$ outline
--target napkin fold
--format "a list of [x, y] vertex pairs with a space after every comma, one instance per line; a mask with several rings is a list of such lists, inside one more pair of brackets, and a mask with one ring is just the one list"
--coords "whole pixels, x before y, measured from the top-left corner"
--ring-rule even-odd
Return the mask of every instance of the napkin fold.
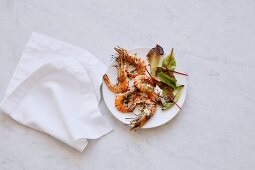
[[34, 32], [33, 32], [25, 48], [21, 57], [11, 80], [7, 88], [6, 95], [8, 95], [27, 77], [38, 68], [49, 61], [55, 58], [62, 58], [64, 61], [64, 58], [72, 56], [76, 58], [87, 72], [92, 83], [94, 88], [95, 93], [97, 97], [99, 103], [101, 95], [99, 90], [102, 82], [102, 77], [106, 70], [106, 66], [97, 58], [89, 52], [81, 48], [59, 40], [54, 39], [50, 37]]
[[6, 96], [1, 104], [1, 109], [18, 122], [29, 127], [46, 133], [80, 151], [84, 149], [88, 143], [87, 139], [96, 139], [108, 133], [112, 130], [109, 123], [104, 119], [99, 110], [98, 105], [101, 96], [100, 91], [101, 79], [106, 67], [94, 56], [90, 53], [80, 48], [69, 44], [37, 33], [33, 33], [24, 50], [13, 76], [7, 89]]

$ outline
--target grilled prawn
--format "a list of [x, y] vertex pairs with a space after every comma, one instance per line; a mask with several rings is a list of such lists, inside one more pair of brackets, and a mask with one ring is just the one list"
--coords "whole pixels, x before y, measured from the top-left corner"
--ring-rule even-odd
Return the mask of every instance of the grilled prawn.
[[108, 77], [106, 73], [103, 77], [103, 81], [104, 80], [108, 88], [112, 91], [116, 93], [122, 93], [126, 91], [127, 91], [129, 84], [129, 80], [127, 76], [127, 72], [126, 68], [127, 69], [122, 57], [118, 57], [118, 68], [117, 66], [118, 70], [118, 74], [117, 83], [116, 85], [113, 85], [110, 81], [109, 77]]
[[156, 111], [157, 107], [155, 102], [151, 99], [145, 96], [139, 95], [135, 96], [134, 105], [138, 105], [139, 104], [143, 106], [141, 110], [141, 112], [135, 119], [131, 121], [131, 125], [133, 127], [129, 130], [135, 130], [141, 127], [153, 116]]
[[128, 91], [124, 93], [120, 93], [116, 95], [115, 102], [115, 107], [121, 112], [125, 113], [132, 112], [135, 108], [136, 105], [134, 101], [134, 96], [135, 96], [138, 89], [134, 86], [129, 89], [128, 90]]
[[114, 48], [115, 50], [118, 54], [118, 55], [123, 57], [124, 61], [131, 65], [132, 65], [136, 68], [133, 71], [129, 72], [127, 72], [128, 76], [128, 77], [133, 78], [137, 77], [136, 76], [145, 74], [146, 70], [146, 65], [145, 61], [141, 58], [139, 58], [132, 54], [129, 54], [127, 50], [124, 49], [119, 47], [116, 47]]
[[134, 84], [140, 91], [145, 93], [155, 102], [160, 102], [160, 97], [159, 99], [158, 93], [157, 95], [154, 91], [154, 88], [156, 85], [153, 80], [149, 77], [145, 75], [138, 75], [140, 76], [136, 76], [134, 80]]

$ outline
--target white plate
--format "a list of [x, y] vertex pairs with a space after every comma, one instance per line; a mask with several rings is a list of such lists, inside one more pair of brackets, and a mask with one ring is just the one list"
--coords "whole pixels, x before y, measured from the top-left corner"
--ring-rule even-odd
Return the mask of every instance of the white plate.
[[[173, 107], [167, 110], [161, 110], [161, 107], [158, 105], [156, 113], [154, 115], [142, 128], [150, 128], [157, 127], [166, 123], [172, 119], [180, 110], [177, 106], [174, 105]], [[115, 117], [119, 120], [125, 124], [130, 124], [130, 119], [125, 119], [128, 117], [134, 117], [136, 116], [132, 113], [122, 113], [117, 110], [114, 103], [116, 94], [109, 90], [105, 83], [103, 81], [103, 97], [106, 104], [108, 108], [114, 116]], [[177, 83], [185, 85], [183, 89], [180, 97], [177, 103], [181, 108], [183, 104], [187, 93], [186, 76], [175, 74], [177, 81]], [[129, 53], [135, 54], [145, 60], [148, 68], [148, 63], [146, 57], [150, 49], [148, 48], [137, 48], [139, 49], [130, 50]], [[113, 62], [111, 66], [108, 68], [106, 73], [109, 77], [112, 83], [116, 82], [117, 75], [117, 71], [115, 67], [112, 66], [116, 63]], [[179, 65], [178, 60], [177, 58], [176, 61], [177, 63], [176, 70], [177, 71], [183, 72]], [[135, 109], [134, 113], [139, 113], [139, 109]], [[130, 82], [129, 83], [129, 87], [133, 85], [133, 81], [132, 81]], [[163, 59], [166, 55], [168, 51], [165, 51], [165, 55], [161, 58]]]

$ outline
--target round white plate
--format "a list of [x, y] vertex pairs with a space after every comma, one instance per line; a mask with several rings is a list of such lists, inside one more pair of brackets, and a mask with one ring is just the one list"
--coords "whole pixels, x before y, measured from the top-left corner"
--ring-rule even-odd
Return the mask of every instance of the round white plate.
[[[118, 111], [115, 106], [115, 100], [116, 94], [108, 89], [108, 88], [104, 82], [103, 83], [103, 97], [106, 104], [108, 108], [114, 116], [115, 117], [119, 120], [125, 124], [130, 124], [130, 119], [125, 119], [128, 118], [134, 117], [136, 116], [132, 113], [123, 113]], [[166, 123], [172, 119], [180, 110], [177, 106], [174, 105], [174, 106], [169, 109], [165, 110], [161, 110], [161, 108], [158, 104], [156, 113], [154, 115], [142, 128], [150, 128], [157, 127]], [[182, 84], [185, 85], [183, 89], [180, 97], [177, 103], [181, 108], [183, 104], [187, 93], [186, 76], [175, 74], [177, 81], [178, 84]], [[146, 62], [148, 70], [149, 70], [148, 63], [146, 56], [150, 49], [148, 48], [137, 48], [139, 49], [134, 49], [129, 51], [129, 53], [136, 54], [140, 57], [144, 59]], [[114, 61], [111, 66], [108, 68], [106, 73], [109, 77], [112, 83], [115, 83], [117, 78], [117, 69], [112, 66], [116, 63]], [[177, 64], [176, 69], [176, 71], [178, 71], [182, 72], [178, 62], [178, 59], [176, 59]], [[133, 86], [133, 81], [129, 81], [129, 87]], [[140, 110], [136, 109], [135, 109], [134, 113], [138, 114]], [[165, 50], [165, 55], [160, 59], [163, 59], [168, 53], [167, 54]], [[161, 66], [161, 63], [158, 65]]]

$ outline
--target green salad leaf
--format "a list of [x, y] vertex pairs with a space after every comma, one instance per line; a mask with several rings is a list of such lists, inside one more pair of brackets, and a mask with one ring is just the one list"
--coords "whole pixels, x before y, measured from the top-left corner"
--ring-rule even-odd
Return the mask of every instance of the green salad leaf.
[[168, 70], [174, 71], [176, 67], [176, 61], [174, 55], [174, 51], [173, 53], [174, 49], [172, 47], [171, 53], [166, 57], [164, 59], [162, 63], [162, 67], [165, 68], [170, 69]]
[[[163, 110], [165, 110], [170, 108], [176, 103], [177, 103], [181, 95], [181, 93], [184, 87], [184, 85], [181, 85], [180, 87], [179, 85], [175, 91], [174, 90], [175, 94], [173, 99], [172, 97], [173, 101], [166, 101], [164, 104], [163, 102], [162, 109]], [[164, 93], [163, 94], [164, 96]]]
[[159, 72], [157, 75], [159, 76], [159, 78], [161, 81], [174, 89], [178, 88], [177, 87], [176, 82], [177, 84], [177, 80], [173, 77], [168, 76], [167, 74], [163, 72]]

